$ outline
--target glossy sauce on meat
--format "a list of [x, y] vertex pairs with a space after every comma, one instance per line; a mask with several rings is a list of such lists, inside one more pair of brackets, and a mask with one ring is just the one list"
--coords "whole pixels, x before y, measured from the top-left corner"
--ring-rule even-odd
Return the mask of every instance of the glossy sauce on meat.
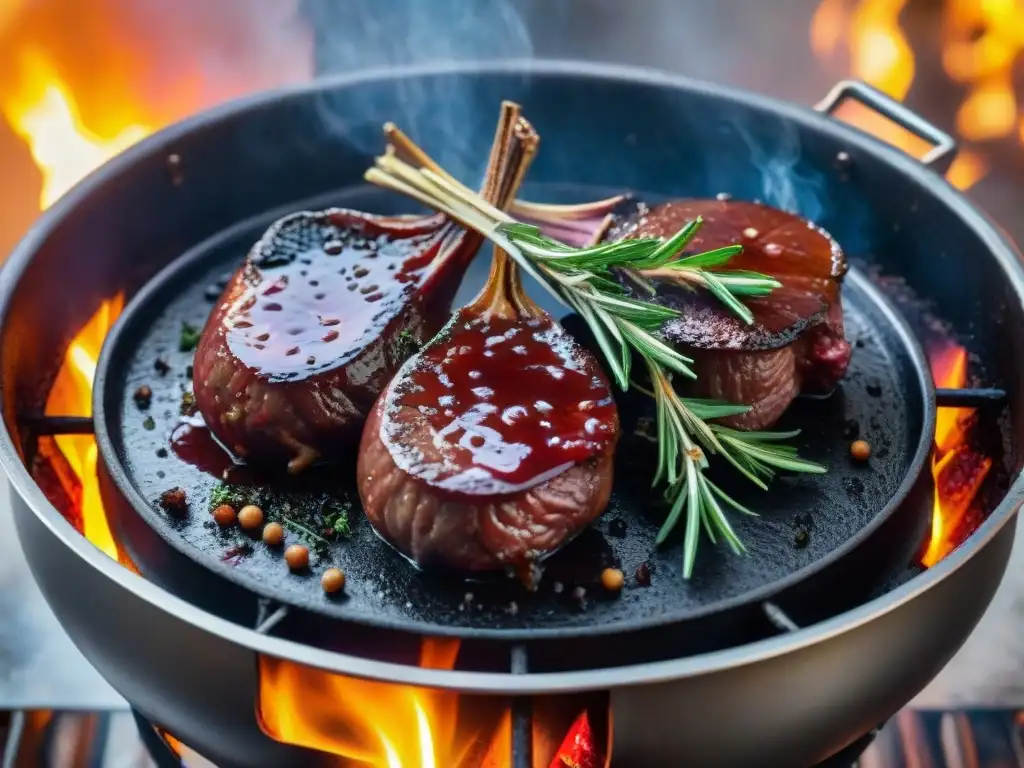
[[825, 320], [831, 308], [838, 303], [840, 282], [848, 267], [843, 252], [829, 234], [812, 223], [782, 211], [756, 203], [700, 199], [674, 201], [646, 208], [611, 232], [609, 239], [672, 236], [687, 223], [701, 216], [704, 223], [685, 250], [689, 254], [740, 244], [744, 250], [730, 260], [723, 270], [749, 270], [769, 274], [783, 285], [765, 297], [744, 297], [744, 302], [754, 315], [754, 322], [747, 326], [706, 291], [692, 291], [659, 281], [659, 302], [681, 309], [682, 315], [666, 324], [664, 331], [673, 342], [700, 349], [768, 350], [787, 346], [810, 327]]
[[224, 333], [228, 349], [245, 365], [269, 381], [296, 381], [344, 365], [364, 349], [404, 307], [431, 264], [446, 231], [400, 237], [353, 226], [340, 227], [324, 223], [319, 242], [308, 242], [289, 259], [274, 258], [261, 262], [258, 255], [236, 295], [227, 298], [233, 303], [224, 316]]
[[[534, 486], [601, 452], [616, 435], [617, 425], [615, 406], [607, 383], [593, 365], [585, 365], [582, 350], [570, 336], [547, 316], [528, 319], [482, 318], [460, 312], [449, 327], [447, 338], [437, 341], [399, 372], [396, 384], [390, 387], [381, 434], [399, 468], [420, 480], [445, 491], [466, 494], [505, 494]], [[419, 419], [402, 418], [402, 412], [418, 412]], [[423, 429], [430, 430], [428, 435], [410, 433]]]

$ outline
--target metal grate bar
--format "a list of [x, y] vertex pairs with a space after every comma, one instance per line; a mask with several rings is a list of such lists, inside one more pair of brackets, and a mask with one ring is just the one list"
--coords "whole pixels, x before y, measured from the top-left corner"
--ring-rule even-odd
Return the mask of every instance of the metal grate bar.
[[261, 598], [258, 603], [258, 610], [255, 631], [261, 634], [267, 634], [289, 615], [289, 611], [288, 607], [267, 599]]
[[39, 436], [70, 434], [94, 434], [94, 428], [92, 417], [74, 416], [61, 416], [33, 415], [31, 416], [24, 416], [18, 419], [19, 423], [26, 429], [31, 431], [34, 435]]
[[[521, 696], [513, 699], [511, 715], [512, 721], [511, 748], [511, 768], [532, 768], [533, 762], [532, 715], [532, 702], [529, 696]], [[512, 674], [528, 674], [528, 653], [525, 645], [518, 644], [512, 646], [510, 656], [510, 670]]]
[[781, 633], [789, 633], [798, 631], [800, 629], [799, 625], [795, 622], [776, 604], [769, 601], [762, 602], [762, 609], [769, 622]]
[[1007, 396], [1005, 391], [997, 388], [966, 388], [962, 389], [944, 388], [937, 388], [936, 393], [936, 402], [939, 407], [980, 407], [1003, 404]]

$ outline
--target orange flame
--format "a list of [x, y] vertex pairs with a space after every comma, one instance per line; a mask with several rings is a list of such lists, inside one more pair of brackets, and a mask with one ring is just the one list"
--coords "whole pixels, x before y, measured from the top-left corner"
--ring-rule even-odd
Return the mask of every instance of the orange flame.
[[28, 144], [33, 158], [43, 177], [40, 204], [41, 210], [49, 207], [82, 178], [96, 168], [153, 131], [151, 126], [129, 125], [108, 140], [94, 134], [84, 127], [76, 105], [66, 86], [55, 74], [45, 56], [37, 51], [26, 51], [23, 57], [23, 88], [2, 102], [3, 112], [12, 127]]
[[[991, 459], [973, 452], [967, 445], [968, 434], [975, 410], [966, 408], [938, 408], [936, 421], [935, 444], [932, 464], [935, 492], [930, 540], [921, 561], [924, 566], [931, 567], [953, 550], [964, 536], [963, 525], [972, 503], [991, 467]], [[967, 385], [968, 364], [967, 351], [960, 346], [950, 345], [933, 353], [930, 360], [936, 387], [963, 388]]]
[[[136, 3], [129, 8], [125, 0], [63, 0], [59, 2], [3, 3], [0, 12], [0, 113], [24, 141], [41, 175], [40, 209], [46, 209], [88, 173], [158, 128], [235, 95], [308, 77], [313, 69], [309, 31], [289, 26], [294, 4], [261, 0], [239, 5], [213, 0], [179, 2], [165, 24], [152, 24]], [[47, 415], [90, 416], [93, 377], [103, 340], [124, 304], [122, 293], [102, 304], [71, 342], [44, 409]], [[96, 478], [97, 448], [91, 435], [62, 435], [54, 439], [78, 485], [67, 492], [77, 503], [83, 534], [109, 556], [119, 557], [101, 502]], [[237, 60], [215, 72], [199, 70], [201, 63], [230, 50]], [[159, 93], [160, 99], [144, 98], [149, 91]], [[245, 73], [242, 78], [231, 78], [231, 70]], [[181, 49], [196, 55], [180, 57]]]
[[[124, 306], [123, 295], [119, 295], [113, 299], [105, 302], [72, 341], [49, 394], [45, 407], [45, 414], [68, 416], [91, 416], [91, 392], [99, 352], [107, 333]], [[90, 435], [57, 435], [54, 440], [81, 484], [79, 503], [83, 535], [112, 558], [118, 559], [118, 550], [110, 530], [100, 496], [96, 477], [97, 449], [95, 439]]]
[[45, 209], [91, 171], [152, 132], [207, 107], [256, 90], [311, 78], [313, 69], [311, 30], [301, 20], [295, 0], [251, 0], [243, 4], [228, 0], [180, 0], [170, 15], [157, 3], [150, 7], [131, 0], [41, 0], [11, 3], [0, 3], [0, 113], [26, 142], [42, 176], [41, 207]]
[[947, 0], [944, 15], [943, 65], [946, 72], [953, 80], [966, 86], [968, 92], [957, 113], [957, 129], [964, 138], [974, 142], [1001, 138], [1012, 135], [1020, 117], [1013, 82], [1013, 69], [1024, 48], [1024, 3], [1019, 0]]
[[[916, 66], [915, 55], [899, 20], [908, 0], [861, 0], [855, 4], [848, 0], [822, 0], [812, 17], [810, 28], [811, 49], [820, 60], [834, 58], [845, 42], [849, 74], [876, 87], [898, 100], [904, 100], [914, 80]], [[980, 88], [970, 98], [975, 102], [961, 111], [957, 126], [963, 137], [972, 140], [983, 138], [982, 124], [991, 126], [998, 124], [1003, 136], [1012, 129], [1016, 114], [1011, 93], [991, 81], [989, 88]], [[872, 110], [852, 103], [839, 111], [837, 117], [914, 156], [922, 156], [927, 149], [926, 143]], [[961, 150], [947, 173], [947, 180], [958, 189], [966, 190], [982, 179], [989, 172], [989, 164], [978, 150], [968, 147]], [[990, 5], [1005, 6], [1003, 1], [961, 0], [973, 8]]]
[[[507, 703], [469, 729], [459, 729], [460, 706], [467, 702], [458, 692], [427, 689], [341, 676], [263, 655], [259, 660], [259, 690], [258, 713], [262, 730], [277, 741], [322, 751], [375, 768], [475, 768], [480, 765], [506, 767], [511, 749], [511, 721]], [[453, 669], [460, 644], [457, 640], [425, 639], [422, 644], [420, 666]], [[490, 734], [480, 755], [480, 733]]]

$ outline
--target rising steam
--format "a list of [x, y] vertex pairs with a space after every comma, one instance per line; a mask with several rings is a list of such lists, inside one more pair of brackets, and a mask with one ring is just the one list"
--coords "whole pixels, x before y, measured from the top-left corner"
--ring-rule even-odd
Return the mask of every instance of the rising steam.
[[760, 199], [767, 204], [787, 212], [799, 215], [812, 221], [818, 221], [823, 213], [823, 206], [820, 199], [821, 178], [801, 175], [797, 168], [801, 158], [800, 142], [796, 130], [791, 124], [780, 122], [769, 142], [772, 151], [766, 151], [764, 143], [754, 139], [743, 123], [738, 122], [733, 126], [750, 152], [750, 162], [761, 173], [761, 184]]
[[[319, 74], [338, 74], [370, 69], [389, 69], [421, 64], [532, 58], [533, 48], [527, 25], [511, 3], [504, 0], [471, 3], [466, 0], [353, 0], [349, 2], [310, 2], [304, 7], [317, 33], [317, 62]], [[381, 102], [377, 93], [335, 95], [327, 92], [321, 99], [321, 116], [330, 129], [368, 154], [375, 154], [381, 147], [379, 124], [390, 119], [418, 140], [451, 172], [467, 182], [480, 177], [501, 98], [517, 99], [515, 83], [501, 94], [481, 93], [477, 84], [468, 80], [446, 79], [442, 81], [404, 80], [397, 83], [397, 100]]]

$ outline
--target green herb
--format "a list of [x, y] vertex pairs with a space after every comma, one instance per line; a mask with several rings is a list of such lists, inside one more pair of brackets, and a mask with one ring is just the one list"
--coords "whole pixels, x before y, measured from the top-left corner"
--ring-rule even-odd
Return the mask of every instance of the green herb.
[[194, 416], [198, 411], [198, 407], [196, 403], [194, 394], [189, 391], [185, 391], [182, 393], [179, 410], [182, 416]]
[[352, 505], [348, 501], [329, 494], [303, 494], [262, 486], [239, 485], [220, 481], [211, 490], [209, 497], [209, 511], [223, 504], [228, 504], [237, 510], [249, 504], [257, 505], [264, 511], [267, 521], [275, 521], [297, 534], [313, 547], [323, 550], [329, 546], [331, 537], [349, 538], [351, 534], [350, 516]]
[[198, 343], [201, 335], [201, 330], [193, 326], [186, 322], [182, 322], [179, 343], [179, 350], [182, 352], [189, 352], [194, 350]]
[[155, 421], [152, 416], [147, 416], [142, 425], [145, 429], [151, 431], [155, 429], [156, 425]]
[[304, 538], [309, 544], [322, 552], [329, 548], [330, 542], [294, 519], [289, 517], [281, 517], [280, 521], [283, 526]]
[[350, 507], [347, 505], [344, 506], [335, 504], [326, 506], [324, 510], [324, 519], [326, 527], [342, 538], [350, 538], [352, 534], [349, 518]]
[[[665, 482], [665, 495], [671, 509], [658, 535], [660, 544], [684, 520], [684, 577], [692, 576], [701, 528], [713, 543], [722, 538], [738, 554], [745, 549], [729, 522], [726, 510], [753, 515], [705, 476], [709, 454], [719, 454], [759, 487], [765, 488], [777, 469], [821, 474], [826, 468], [798, 457], [795, 449], [780, 442], [797, 433], [741, 433], [708, 422], [712, 419], [745, 413], [749, 406], [679, 397], [672, 383], [673, 375], [695, 378], [691, 360], [665, 341], [659, 330], [665, 321], [678, 316], [678, 311], [628, 296], [619, 279], [620, 275], [653, 294], [652, 278], [664, 279], [706, 290], [747, 324], [754, 318], [740, 298], [766, 295], [781, 285], [769, 275], [746, 271], [721, 269], [742, 249], [737, 245], [688, 256], [680, 255], [703, 224], [699, 216], [668, 239], [642, 238], [575, 248], [546, 237], [539, 228], [518, 222], [445, 173], [417, 147], [422, 168], [409, 165], [390, 147], [364, 175], [368, 181], [406, 195], [457, 220], [493, 241], [561, 302], [577, 312], [589, 326], [620, 389], [635, 386], [655, 400], [658, 432], [658, 460], [653, 485]], [[645, 366], [651, 389], [636, 386], [631, 378], [634, 356], [638, 356]]]
[[248, 496], [253, 489], [243, 486], [238, 486], [224, 482], [220, 482], [211, 490], [209, 507], [211, 511], [217, 507], [226, 504], [238, 509], [249, 503]]
[[397, 334], [393, 347], [394, 360], [397, 362], [403, 362], [413, 355], [420, 349], [420, 344], [409, 329], [404, 329]]

